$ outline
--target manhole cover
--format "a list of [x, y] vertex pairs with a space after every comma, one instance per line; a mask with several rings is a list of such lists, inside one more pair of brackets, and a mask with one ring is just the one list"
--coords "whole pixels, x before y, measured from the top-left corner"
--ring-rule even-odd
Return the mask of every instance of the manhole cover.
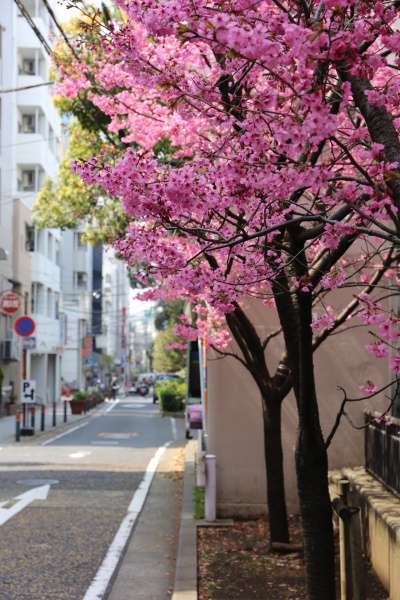
[[18, 479], [17, 484], [32, 486], [49, 485], [55, 484], [58, 484], [59, 482], [58, 480], [50, 479], [22, 479], [24, 480], [19, 480]]

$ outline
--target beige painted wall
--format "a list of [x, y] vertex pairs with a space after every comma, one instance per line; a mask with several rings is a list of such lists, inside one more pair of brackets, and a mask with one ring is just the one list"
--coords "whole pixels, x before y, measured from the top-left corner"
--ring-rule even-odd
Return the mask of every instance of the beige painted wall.
[[[219, 516], [252, 515], [266, 513], [266, 489], [261, 404], [258, 389], [244, 367], [232, 357], [220, 358], [210, 350], [208, 364], [208, 385], [209, 407], [208, 432], [208, 452], [217, 456], [217, 503]], [[364, 350], [363, 344], [371, 341], [367, 331], [363, 332], [361, 328], [352, 328], [345, 334], [334, 336], [325, 342], [314, 356], [322, 427], [325, 437], [330, 431], [343, 397], [337, 386], [344, 388], [349, 398], [362, 396], [357, 386], [369, 379], [379, 386], [388, 381], [389, 372], [385, 361], [377, 361]], [[297, 413], [293, 393], [283, 402], [283, 433], [286, 491], [289, 512], [297, 512], [298, 506], [293, 457], [297, 425]], [[363, 432], [353, 429], [344, 419], [329, 449], [330, 468], [363, 465]], [[260, 336], [275, 330], [274, 321], [275, 312], [254, 300], [246, 310], [259, 325], [258, 332]], [[388, 404], [387, 400], [364, 402], [349, 406], [348, 412], [356, 424], [363, 424], [363, 409], [373, 407], [379, 410]], [[282, 341], [278, 338], [273, 340], [267, 354], [272, 373], [278, 363]], [[362, 322], [355, 318], [354, 323], [358, 325]], [[229, 349], [235, 351], [235, 343]]]

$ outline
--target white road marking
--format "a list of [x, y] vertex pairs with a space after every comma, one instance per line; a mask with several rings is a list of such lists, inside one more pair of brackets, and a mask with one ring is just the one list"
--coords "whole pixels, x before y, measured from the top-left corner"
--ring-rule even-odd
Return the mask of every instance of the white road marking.
[[173, 439], [176, 441], [177, 439], [177, 434], [176, 419], [172, 417], [171, 418], [171, 423]]
[[88, 421], [79, 425], [60, 434], [41, 443], [41, 445], [47, 445], [55, 441], [56, 440], [61, 438], [83, 427], [87, 426], [89, 422]]
[[133, 409], [139, 408], [143, 408], [147, 406], [148, 405], [142, 404], [137, 404], [131, 403], [133, 404], [123, 404], [122, 403], [121, 408], [135, 408]]
[[[15, 497], [15, 499], [20, 501], [14, 504], [8, 509], [0, 507], [0, 526], [6, 522], [15, 515], [28, 505], [35, 500], [46, 500], [50, 487], [49, 483], [46, 485], [40, 486], [27, 491]], [[2, 503], [3, 505], [8, 503]]]
[[119, 400], [117, 400], [106, 409], [105, 413], [108, 413], [115, 408], [115, 407], [119, 402]]
[[108, 440], [110, 441], [101, 441], [103, 440], [97, 441], [98, 440], [90, 442], [93, 445], [119, 445], [119, 443], [118, 441], [114, 441]]
[[117, 567], [136, 521], [142, 509], [156, 470], [161, 456], [172, 442], [169, 442], [163, 446], [159, 448], [149, 463], [142, 481], [136, 491], [128, 508], [127, 513], [118, 530], [98, 571], [83, 599], [84, 600], [101, 600], [104, 596], [110, 581]]
[[74, 458], [78, 459], [79, 458], [83, 458], [91, 454], [91, 452], [87, 451], [81, 451], [69, 455], [70, 458]]

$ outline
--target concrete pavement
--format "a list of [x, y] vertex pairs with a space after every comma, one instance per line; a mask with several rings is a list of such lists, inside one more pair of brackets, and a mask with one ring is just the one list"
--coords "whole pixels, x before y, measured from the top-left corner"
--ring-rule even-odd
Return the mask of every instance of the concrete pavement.
[[[193, 493], [195, 482], [195, 458], [196, 442], [192, 440], [184, 444], [177, 442], [168, 447], [160, 460], [147, 497], [117, 570], [103, 599], [93, 598], [93, 600], [174, 600], [197, 600], [197, 541], [196, 522], [193, 518]], [[71, 415], [68, 405], [66, 424], [64, 420], [64, 405], [60, 401], [56, 406], [56, 426], [53, 425], [54, 419], [52, 407], [47, 408], [44, 419], [45, 431], [41, 431], [41, 412], [36, 410], [34, 435], [21, 436], [19, 442], [16, 441], [16, 416], [7, 416], [0, 418], [0, 445], [20, 445], [58, 435], [63, 430], [90, 418], [103, 409], [103, 404], [84, 415]], [[31, 422], [27, 417], [25, 426], [30, 426]]]

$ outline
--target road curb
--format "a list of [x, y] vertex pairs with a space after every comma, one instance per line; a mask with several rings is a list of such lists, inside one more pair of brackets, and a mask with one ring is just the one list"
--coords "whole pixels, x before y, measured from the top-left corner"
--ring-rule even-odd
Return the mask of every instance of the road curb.
[[194, 502], [195, 470], [195, 453], [197, 442], [193, 440], [187, 443], [186, 447], [182, 508], [180, 524], [178, 547], [174, 585], [174, 590], [172, 596], [172, 600], [197, 600], [198, 596], [197, 591], [197, 523], [193, 518]]

